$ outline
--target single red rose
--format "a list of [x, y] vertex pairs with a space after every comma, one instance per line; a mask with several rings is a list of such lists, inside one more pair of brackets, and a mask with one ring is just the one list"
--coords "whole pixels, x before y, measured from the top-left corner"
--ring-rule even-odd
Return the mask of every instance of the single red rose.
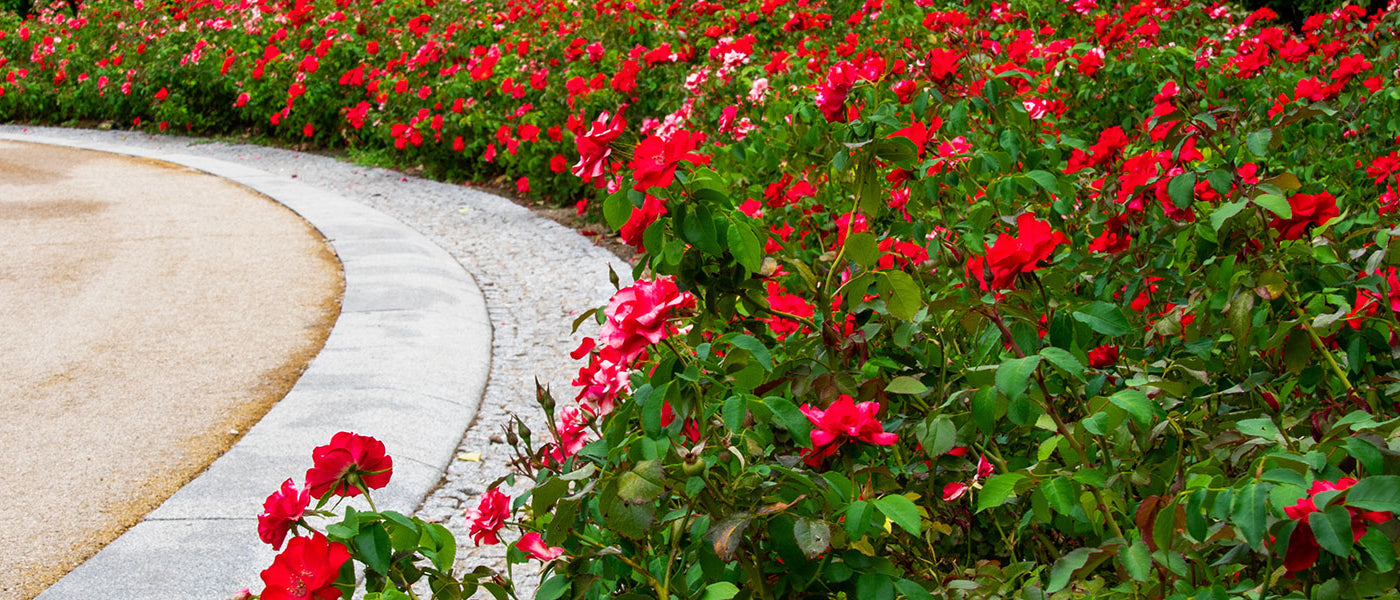
[[555, 559], [564, 554], [564, 548], [548, 546], [543, 540], [542, 535], [534, 531], [523, 535], [516, 545], [517, 548], [536, 559], [547, 562]]
[[851, 396], [843, 395], [824, 411], [805, 404], [800, 409], [813, 425], [810, 435], [813, 448], [804, 450], [804, 460], [809, 466], [819, 467], [825, 458], [836, 453], [847, 440], [855, 440], [875, 445], [893, 445], [899, 439], [896, 434], [883, 432], [883, 426], [876, 417], [881, 405], [874, 401], [855, 403]]
[[1289, 198], [1288, 202], [1292, 210], [1292, 215], [1288, 220], [1275, 216], [1270, 226], [1279, 231], [1283, 240], [1295, 240], [1303, 238], [1313, 227], [1320, 226], [1340, 215], [1335, 198], [1326, 191], [1318, 194], [1296, 194]]
[[603, 113], [593, 122], [589, 131], [578, 136], [576, 140], [576, 147], [580, 154], [580, 159], [572, 168], [572, 173], [588, 183], [607, 172], [607, 161], [612, 152], [610, 145], [625, 130], [626, 122], [620, 112], [609, 119], [607, 113]]
[[1089, 350], [1088, 355], [1090, 366], [1100, 369], [1106, 368], [1114, 365], [1117, 361], [1119, 357], [1119, 348], [1114, 345], [1103, 345]]
[[[1018, 219], [1017, 237], [1002, 233], [994, 245], [987, 249], [985, 257], [972, 257], [968, 262], [966, 268], [968, 275], [979, 283], [981, 289], [988, 291], [1010, 289], [1018, 275], [1031, 272], [1039, 268], [1039, 263], [1049, 259], [1057, 246], [1069, 240], [1065, 235], [1051, 229], [1049, 223], [1037, 220], [1031, 213], [1024, 213]], [[989, 272], [992, 278], [987, 278]]]
[[338, 578], [342, 565], [350, 559], [350, 553], [342, 544], [330, 541], [322, 534], [318, 532], [311, 537], [296, 537], [289, 541], [285, 550], [275, 558], [273, 564], [261, 573], [265, 588], [261, 595], [262, 600], [334, 600], [341, 597], [341, 590], [332, 585]]
[[280, 489], [272, 494], [265, 500], [263, 513], [258, 516], [258, 531], [261, 541], [270, 544], [274, 550], [279, 550], [290, 528], [301, 519], [310, 500], [309, 489], [298, 489], [293, 480], [289, 478], [281, 485]]
[[668, 140], [654, 135], [649, 136], [636, 147], [630, 166], [633, 170], [634, 190], [645, 191], [653, 187], [667, 187], [672, 183], [676, 169], [682, 161], [698, 164], [708, 164], [711, 157], [693, 152], [706, 136], [702, 133], [680, 130], [673, 133]]
[[645, 252], [646, 250], [643, 238], [645, 231], [662, 215], [666, 214], [665, 202], [648, 194], [644, 199], [642, 207], [633, 211], [626, 222], [619, 230], [619, 235], [624, 242], [634, 247], [640, 252]]
[[388, 484], [392, 473], [392, 459], [386, 453], [383, 443], [372, 437], [346, 432], [340, 432], [334, 435], [330, 443], [313, 450], [313, 467], [307, 471], [305, 479], [312, 497], [319, 499], [330, 493], [347, 497], [357, 496], [367, 489], [379, 489]]
[[492, 545], [499, 543], [498, 533], [504, 527], [505, 521], [510, 516], [510, 498], [493, 487], [484, 494], [476, 508], [468, 511], [466, 515], [469, 531], [469, 535], [478, 546], [483, 544]]

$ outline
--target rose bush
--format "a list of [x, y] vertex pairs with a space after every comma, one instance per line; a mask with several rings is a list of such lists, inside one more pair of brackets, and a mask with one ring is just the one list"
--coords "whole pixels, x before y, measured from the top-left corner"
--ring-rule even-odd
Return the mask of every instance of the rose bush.
[[[517, 480], [530, 482], [528, 493], [511, 499], [493, 486], [470, 515], [474, 543], [520, 535], [507, 557], [548, 570], [536, 597], [571, 598], [1044, 597], [1265, 598], [1395, 597], [1400, 536], [1400, 14], [1349, 6], [1282, 26], [1271, 11], [1246, 12], [1229, 4], [1163, 0], [1028, 0], [1022, 3], [871, 0], [587, 4], [529, 1], [89, 2], [78, 15], [45, 9], [33, 20], [0, 17], [0, 117], [26, 119], [103, 119], [196, 131], [250, 130], [306, 144], [345, 145], [370, 158], [421, 166], [439, 176], [512, 181], [596, 212], [638, 251], [634, 283], [576, 323], [590, 335], [572, 356], [581, 362], [573, 405], [538, 394], [549, 430], [533, 432], [517, 424]], [[442, 528], [390, 513], [348, 511], [325, 535], [364, 566], [370, 593], [400, 598], [416, 581], [443, 597], [514, 591], [488, 570], [452, 573], [453, 543]], [[298, 512], [323, 513], [327, 499], [385, 484], [390, 464], [380, 447], [344, 444], [319, 456], [311, 495], [322, 499], [308, 511], [294, 485], [274, 493], [259, 534], [307, 546]], [[337, 591], [355, 586], [347, 566]]]

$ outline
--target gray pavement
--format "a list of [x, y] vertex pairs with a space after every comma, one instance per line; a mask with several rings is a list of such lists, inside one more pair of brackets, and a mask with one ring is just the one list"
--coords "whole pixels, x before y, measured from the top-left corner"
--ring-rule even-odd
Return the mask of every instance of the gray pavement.
[[276, 199], [304, 217], [330, 240], [344, 265], [346, 286], [342, 313], [325, 346], [296, 386], [234, 448], [130, 531], [44, 593], [40, 598], [223, 598], [243, 588], [260, 589], [258, 574], [276, 554], [257, 541], [255, 519], [264, 498], [286, 477], [298, 478], [310, 464], [310, 450], [343, 429], [380, 437], [396, 460], [394, 480], [376, 495], [377, 505], [448, 524], [463, 545], [458, 566], [503, 565], [504, 546], [472, 548], [465, 533], [463, 510], [474, 505], [486, 484], [507, 473], [508, 448], [499, 442], [501, 428], [515, 413], [538, 430], [543, 425], [533, 398], [535, 377], [552, 386], [561, 399], [572, 396], [568, 383], [579, 366], [567, 356], [587, 330], [572, 335], [569, 325], [579, 312], [604, 303], [613, 291], [606, 275], [610, 266], [626, 277], [628, 265], [575, 233], [507, 200], [458, 185], [438, 183], [292, 151], [123, 132], [0, 126], [0, 138], [75, 146], [170, 161], [225, 177]]

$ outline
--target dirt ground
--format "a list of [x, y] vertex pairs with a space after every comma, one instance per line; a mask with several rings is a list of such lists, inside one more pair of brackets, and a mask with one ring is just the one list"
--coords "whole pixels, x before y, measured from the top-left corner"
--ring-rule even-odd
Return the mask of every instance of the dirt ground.
[[343, 281], [339, 265], [323, 238], [283, 206], [223, 180], [164, 163], [47, 146], [0, 142], [0, 416], [0, 548], [0, 600], [32, 597], [123, 532], [219, 456], [287, 392], [320, 349], [338, 314]]

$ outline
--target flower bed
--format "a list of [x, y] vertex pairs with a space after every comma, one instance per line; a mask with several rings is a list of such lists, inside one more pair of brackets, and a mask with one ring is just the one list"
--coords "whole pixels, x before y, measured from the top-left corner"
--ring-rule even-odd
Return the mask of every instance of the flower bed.
[[[1399, 253], [1393, 250], [1400, 193], [1399, 15], [1346, 8], [1307, 19], [1299, 32], [1275, 24], [1270, 13], [1187, 1], [867, 2], [312, 2], [89, 2], [76, 18], [55, 9], [30, 22], [0, 21], [0, 117], [103, 120], [202, 131], [244, 130], [375, 153], [449, 177], [510, 178], [522, 193], [543, 190], [599, 214], [638, 250], [637, 281], [575, 325], [595, 332], [573, 356], [581, 365], [572, 402], [539, 392], [550, 430], [511, 432], [530, 494], [512, 499], [493, 489], [471, 513], [473, 543], [496, 543], [504, 526], [523, 533], [508, 557], [549, 564], [538, 598], [1056, 597], [1309, 598], [1396, 596], [1400, 500]], [[288, 543], [288, 553], [341, 569], [337, 588], [321, 578], [296, 584], [275, 564], [264, 581], [334, 594], [353, 584], [352, 562], [366, 564], [370, 597], [399, 598], [419, 579], [449, 599], [483, 589], [503, 598], [511, 586], [488, 570], [451, 574], [455, 543], [432, 525], [393, 514], [351, 511], [341, 523]], [[326, 499], [385, 484], [389, 468], [365, 441], [353, 450], [318, 449], [312, 495]], [[310, 501], [293, 484], [269, 498], [269, 542], [306, 529], [298, 512]]]

